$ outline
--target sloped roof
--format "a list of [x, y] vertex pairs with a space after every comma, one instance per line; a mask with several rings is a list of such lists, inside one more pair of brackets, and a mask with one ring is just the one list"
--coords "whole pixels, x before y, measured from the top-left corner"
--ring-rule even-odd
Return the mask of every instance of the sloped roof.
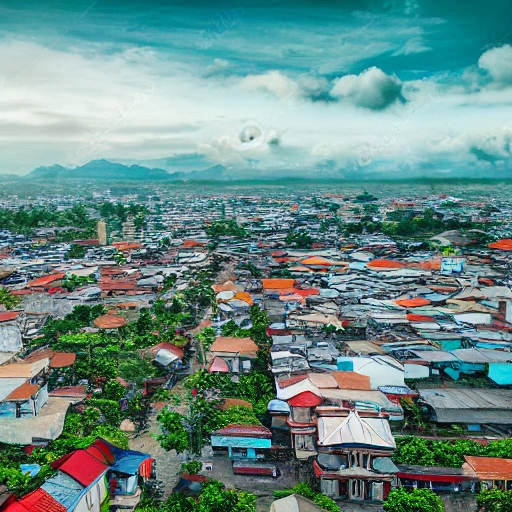
[[384, 269], [391, 269], [404, 268], [405, 264], [401, 262], [396, 260], [384, 259], [375, 259], [366, 264], [367, 267], [381, 268]]
[[395, 303], [400, 306], [408, 308], [415, 307], [425, 306], [430, 304], [432, 302], [431, 301], [425, 298], [419, 297], [414, 297], [416, 298], [403, 299], [399, 300], [395, 300]]
[[217, 337], [210, 347], [210, 352], [224, 352], [229, 353], [250, 354], [258, 352], [258, 347], [252, 339], [248, 337], [244, 338], [228, 337]]
[[335, 379], [340, 389], [362, 390], [367, 391], [371, 390], [370, 377], [356, 372], [346, 371], [335, 371], [331, 373]]
[[13, 311], [1, 311], [0, 314], [0, 322], [4, 322], [11, 321], [17, 318], [19, 314], [19, 312]]
[[342, 417], [320, 416], [318, 419], [318, 445], [325, 446], [339, 445], [347, 447], [369, 447], [385, 449], [393, 449], [396, 447], [394, 439], [390, 429], [388, 420], [384, 418], [373, 417], [363, 418], [355, 411], [351, 411], [346, 419]]
[[489, 244], [489, 248], [494, 249], [510, 251], [512, 251], [512, 239], [502, 239], [502, 240], [495, 242]]
[[215, 435], [238, 437], [247, 437], [262, 438], [271, 439], [272, 435], [271, 431], [265, 427], [261, 425], [257, 425], [231, 424], [219, 430], [211, 433]]
[[117, 315], [110, 315], [106, 314], [108, 315], [103, 315], [99, 317], [94, 320], [94, 324], [99, 328], [104, 329], [111, 329], [118, 328], [124, 326], [127, 322], [125, 318]]
[[39, 488], [26, 496], [17, 502], [15, 502], [7, 508], [5, 512], [67, 512], [67, 508], [58, 502], [43, 489]]
[[288, 404], [293, 407], [315, 407], [319, 405], [323, 402], [323, 398], [318, 396], [313, 393], [309, 391], [305, 391], [300, 393], [292, 398], [288, 400]]
[[54, 282], [65, 278], [65, 273], [56, 273], [45, 276], [32, 280], [27, 283], [27, 287], [31, 287], [46, 286]]
[[293, 494], [284, 498], [276, 500], [271, 504], [270, 512], [322, 512], [323, 509], [311, 501], [299, 495]]
[[40, 387], [27, 381], [23, 384], [11, 392], [3, 401], [22, 401], [30, 399], [31, 397], [39, 391]]
[[33, 362], [28, 363], [24, 363], [20, 362], [16, 363], [8, 364], [0, 366], [0, 378], [31, 378], [35, 376], [41, 372], [45, 367], [49, 366], [49, 360], [47, 357]]
[[295, 279], [262, 279], [261, 281], [264, 289], [278, 289], [280, 290], [285, 289], [289, 289], [293, 288], [295, 283]]
[[492, 457], [465, 456], [466, 462], [476, 474], [480, 480], [510, 480], [512, 477], [512, 459], [508, 459]]
[[91, 483], [108, 469], [107, 465], [101, 462], [85, 450], [77, 450], [59, 459], [52, 464], [52, 467], [61, 471], [69, 475], [85, 487], [89, 486]]

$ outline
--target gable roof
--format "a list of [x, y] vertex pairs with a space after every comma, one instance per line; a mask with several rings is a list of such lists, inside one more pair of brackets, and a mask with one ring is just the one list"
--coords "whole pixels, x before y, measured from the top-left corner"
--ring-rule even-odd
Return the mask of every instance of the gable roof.
[[258, 352], [258, 347], [252, 339], [248, 337], [244, 338], [228, 337], [218, 337], [212, 344], [210, 347], [210, 352], [222, 352], [229, 353], [250, 354]]
[[13, 504], [7, 508], [5, 512], [67, 512], [67, 508], [62, 505], [51, 496], [43, 489], [39, 488]]
[[87, 487], [102, 474], [107, 471], [108, 466], [89, 453], [85, 450], [77, 450], [59, 459], [52, 464], [52, 467], [65, 473], [73, 478], [85, 487]]
[[510, 480], [512, 477], [512, 459], [507, 459], [495, 457], [488, 457], [466, 456], [465, 457], [466, 462], [478, 477], [481, 480]]

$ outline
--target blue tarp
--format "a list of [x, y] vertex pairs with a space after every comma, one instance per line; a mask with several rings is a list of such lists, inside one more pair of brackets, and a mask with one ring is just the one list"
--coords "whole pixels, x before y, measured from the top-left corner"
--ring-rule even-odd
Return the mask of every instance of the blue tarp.
[[20, 467], [22, 473], [27, 474], [32, 477], [38, 474], [42, 467], [38, 464], [21, 464]]
[[140, 466], [146, 459], [153, 458], [148, 454], [144, 454], [144, 453], [126, 450], [119, 450], [122, 453], [116, 454], [116, 461], [110, 468], [114, 471], [121, 472], [126, 474], [133, 475], [137, 474]]

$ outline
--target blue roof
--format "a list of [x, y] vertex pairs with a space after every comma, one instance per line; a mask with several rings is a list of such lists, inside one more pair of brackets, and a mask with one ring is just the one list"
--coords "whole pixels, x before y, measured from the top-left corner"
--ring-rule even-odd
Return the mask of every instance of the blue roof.
[[128, 450], [119, 450], [119, 452], [115, 454], [116, 459], [113, 465], [111, 465], [111, 470], [128, 474], [133, 475], [138, 474], [139, 466], [146, 460], [152, 458], [151, 455], [140, 452]]
[[71, 477], [59, 471], [42, 485], [41, 488], [67, 509], [70, 509], [80, 497], [84, 487]]

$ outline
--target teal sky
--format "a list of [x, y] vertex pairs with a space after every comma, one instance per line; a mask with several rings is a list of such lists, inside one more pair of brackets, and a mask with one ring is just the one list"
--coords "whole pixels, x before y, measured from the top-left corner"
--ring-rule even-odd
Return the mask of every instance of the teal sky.
[[479, 1], [435, 0], [264, 1], [188, 2], [111, 0], [37, 1], [0, 1], [0, 172], [25, 173], [38, 166], [57, 163], [74, 167], [96, 158], [149, 162], [175, 155], [196, 155], [206, 166], [216, 164], [258, 172], [273, 169], [313, 172], [327, 168], [336, 173], [394, 173], [398, 177], [410, 172], [464, 172], [468, 175], [496, 174], [510, 177], [512, 129], [512, 3], [508, 0]]

